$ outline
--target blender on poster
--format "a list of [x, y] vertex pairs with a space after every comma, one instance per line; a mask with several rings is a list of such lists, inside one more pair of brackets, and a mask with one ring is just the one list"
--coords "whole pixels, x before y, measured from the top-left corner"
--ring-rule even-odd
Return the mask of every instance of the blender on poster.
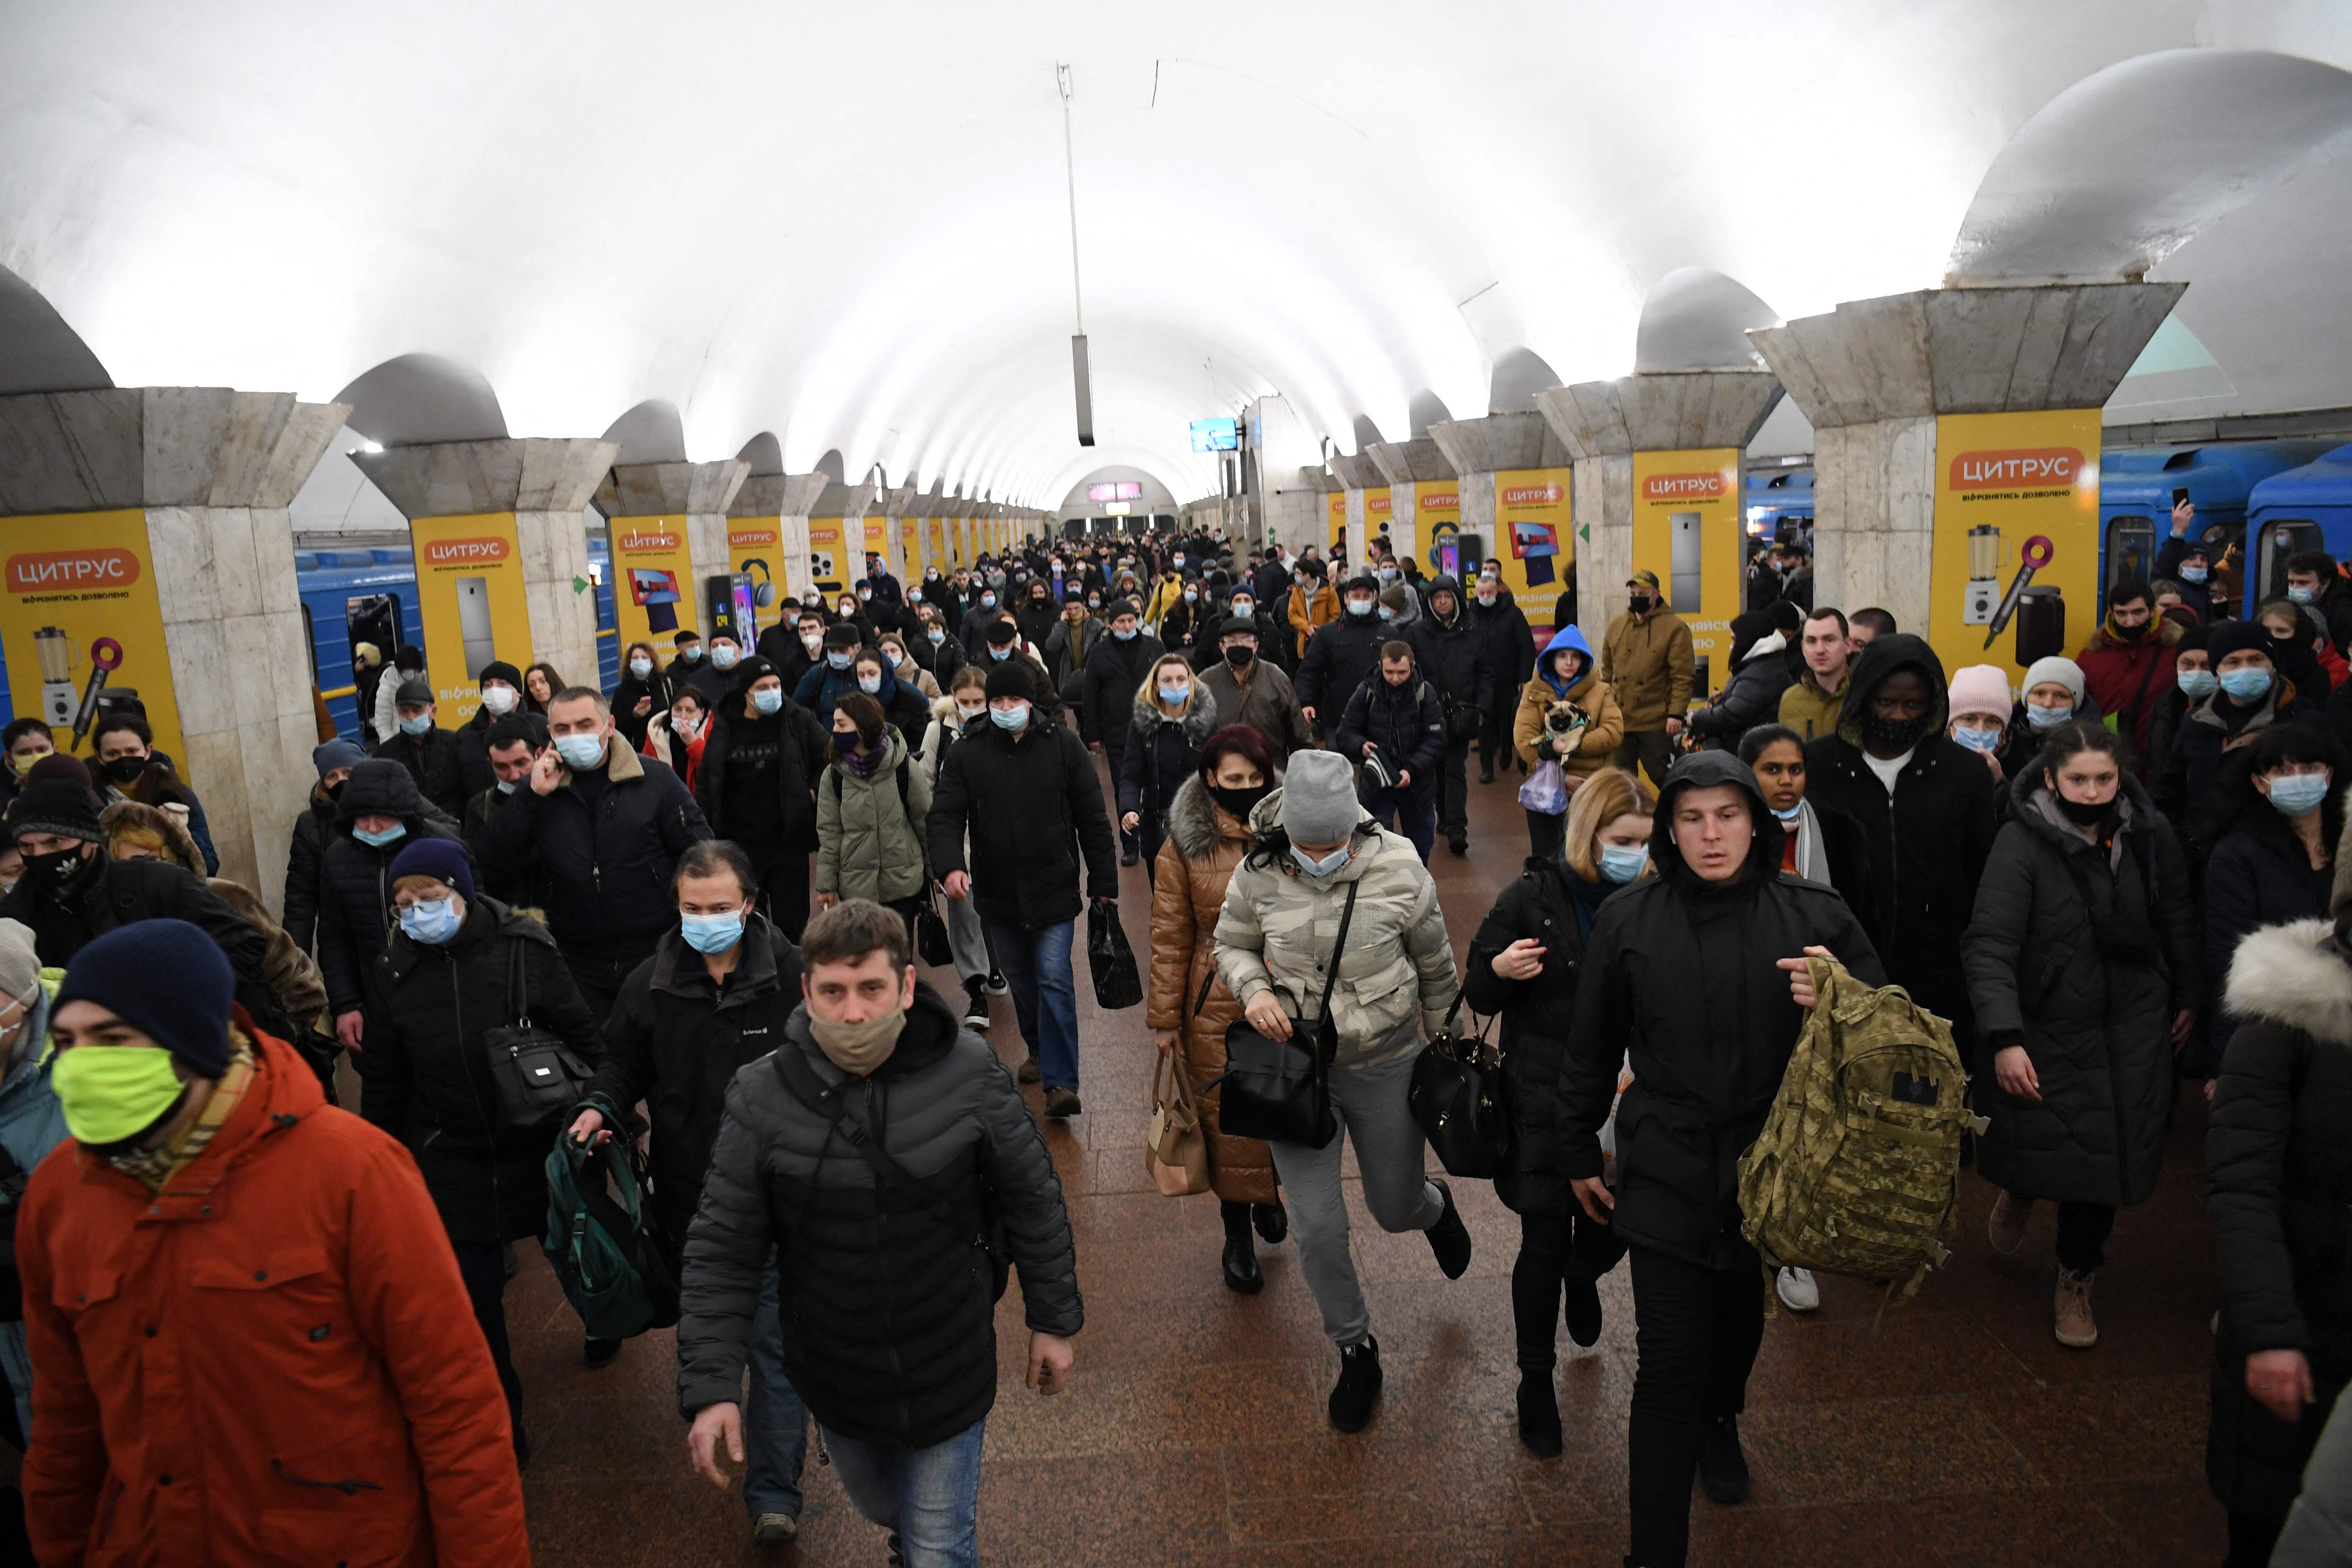
[[65, 632], [54, 626], [42, 626], [34, 634], [33, 644], [42, 678], [41, 704], [45, 722], [54, 729], [72, 724], [77, 709], [77, 692], [72, 675], [79, 656]]

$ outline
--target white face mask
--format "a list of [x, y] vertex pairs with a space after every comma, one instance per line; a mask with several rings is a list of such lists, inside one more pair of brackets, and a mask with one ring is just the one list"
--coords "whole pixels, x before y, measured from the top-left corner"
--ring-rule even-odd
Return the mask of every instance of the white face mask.
[[512, 710], [516, 704], [517, 695], [513, 689], [503, 684], [494, 684], [482, 688], [482, 706], [495, 715], [503, 715]]
[[961, 720], [968, 722], [978, 718], [986, 709], [986, 703], [982, 701], [971, 703], [958, 702], [957, 710]]

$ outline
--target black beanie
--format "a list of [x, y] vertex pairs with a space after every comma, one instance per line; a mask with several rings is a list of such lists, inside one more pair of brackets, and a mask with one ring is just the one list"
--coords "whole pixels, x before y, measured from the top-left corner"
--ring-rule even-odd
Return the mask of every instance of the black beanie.
[[32, 833], [50, 834], [100, 844], [105, 837], [89, 791], [64, 778], [31, 782], [20, 792], [9, 811], [7, 819], [12, 842]]
[[502, 680], [520, 690], [524, 683], [520, 671], [511, 663], [500, 660], [494, 660], [483, 666], [478, 677], [478, 685], [485, 685], [494, 679]]
[[1016, 698], [1034, 702], [1035, 695], [1034, 683], [1027, 665], [1018, 660], [1007, 660], [999, 664], [989, 672], [986, 683], [986, 697], [992, 700], [1001, 697]]
[[1014, 623], [1000, 619], [989, 624], [984, 632], [985, 641], [992, 646], [1002, 647], [1013, 643], [1019, 637], [1019, 631]]
[[827, 651], [855, 648], [860, 646], [862, 639], [860, 632], [856, 626], [845, 622], [836, 624], [826, 630], [824, 637], [824, 646]]
[[2260, 652], [2275, 666], [2279, 658], [2277, 645], [2268, 630], [2259, 622], [2234, 619], [2224, 621], [2208, 630], [2206, 645], [2212, 666], [2217, 668], [2231, 653], [2250, 649]]
[[236, 983], [231, 965], [213, 939], [196, 925], [175, 918], [137, 921], [98, 936], [75, 952], [51, 1008], [84, 998], [102, 1006], [149, 1037], [197, 1076], [216, 1079], [226, 1072], [229, 1059], [227, 1035]]

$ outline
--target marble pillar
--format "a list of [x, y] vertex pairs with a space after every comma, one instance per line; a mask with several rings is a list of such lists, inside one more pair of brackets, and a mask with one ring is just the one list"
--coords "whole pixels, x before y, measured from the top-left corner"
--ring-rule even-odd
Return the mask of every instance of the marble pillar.
[[[1436, 423], [1430, 427], [1430, 437], [1456, 474], [1460, 501], [1460, 532], [1485, 540], [1489, 554], [1502, 547], [1497, 536], [1498, 505], [1496, 476], [1502, 472], [1570, 468], [1570, 454], [1539, 412], [1492, 414], [1478, 419]], [[1543, 631], [1553, 610], [1550, 603], [1521, 605], [1533, 628]], [[1581, 584], [1591, 549], [1580, 537], [1570, 546]], [[1580, 524], [1585, 515], [1572, 495], [1571, 510], [1575, 524]], [[1630, 458], [1625, 466], [1630, 483]]]
[[596, 495], [597, 505], [609, 517], [656, 517], [677, 520], [685, 529], [695, 598], [700, 601], [703, 581], [713, 575], [728, 575], [732, 568], [728, 543], [728, 511], [750, 473], [750, 464], [740, 457], [704, 462], [663, 462], [614, 466]]

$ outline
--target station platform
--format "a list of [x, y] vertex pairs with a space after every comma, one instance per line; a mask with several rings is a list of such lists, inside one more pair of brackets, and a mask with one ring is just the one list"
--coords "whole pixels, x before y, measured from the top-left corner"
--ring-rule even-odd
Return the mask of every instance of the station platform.
[[[980, 1558], [993, 1568], [1444, 1564], [1617, 1568], [1625, 1549], [1625, 1431], [1635, 1352], [1628, 1273], [1622, 1265], [1602, 1282], [1607, 1328], [1590, 1352], [1559, 1339], [1566, 1453], [1538, 1461], [1517, 1442], [1508, 1280], [1518, 1226], [1484, 1182], [1453, 1184], [1477, 1250], [1465, 1277], [1447, 1283], [1420, 1236], [1385, 1236], [1354, 1203], [1354, 1244], [1386, 1370], [1385, 1396], [1369, 1429], [1345, 1436], [1328, 1427], [1323, 1404], [1338, 1368], [1288, 1243], [1259, 1250], [1267, 1287], [1246, 1299], [1223, 1286], [1215, 1199], [1160, 1197], [1142, 1166], [1153, 1055], [1141, 1011], [1096, 1011], [1079, 955], [1083, 1116], [1045, 1130], [1071, 1211], [1087, 1312], [1072, 1388], [1047, 1400], [1021, 1386], [1025, 1346], [1016, 1285], [999, 1310], [1001, 1394], [990, 1421], [980, 1506]], [[2083, 1354], [2052, 1340], [2053, 1219], [2045, 1211], [2016, 1257], [1993, 1255], [1983, 1236], [1991, 1189], [1968, 1174], [1955, 1260], [1874, 1330], [1876, 1290], [1825, 1279], [1819, 1312], [1769, 1321], [1741, 1428], [1756, 1481], [1750, 1501], [1726, 1509], [1693, 1494], [1693, 1563], [1727, 1565], [2211, 1564], [2223, 1555], [2223, 1516], [2201, 1474], [2217, 1276], [2202, 1201], [2203, 1100], [2183, 1091], [2158, 1195], [2121, 1215], [2095, 1297], [2102, 1343]], [[676, 1405], [672, 1335], [646, 1334], [602, 1372], [582, 1366], [580, 1327], [535, 1250], [507, 1297], [535, 1458], [524, 1479], [534, 1558], [541, 1568], [668, 1568], [772, 1563], [880, 1566], [886, 1549], [811, 1447], [800, 1543], [787, 1553], [754, 1551], [740, 1500], [693, 1476]], [[1458, 956], [1527, 850], [1516, 775], [1480, 787], [1473, 766], [1469, 857], [1436, 852], [1434, 869]], [[1149, 889], [1140, 866], [1122, 872], [1121, 920], [1139, 950], [1148, 939]], [[1008, 998], [990, 1035], [1009, 1062], [1023, 1054]]]

